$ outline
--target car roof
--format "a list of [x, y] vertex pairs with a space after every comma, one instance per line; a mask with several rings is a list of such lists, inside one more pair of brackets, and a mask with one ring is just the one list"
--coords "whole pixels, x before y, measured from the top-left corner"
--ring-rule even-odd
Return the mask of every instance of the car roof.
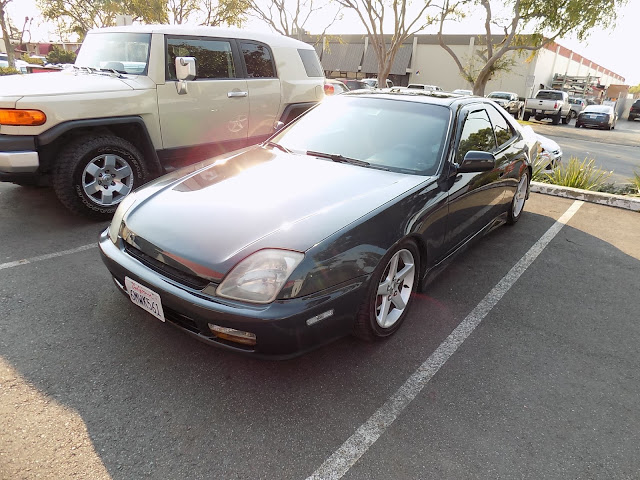
[[461, 105], [477, 103], [484, 103], [489, 105], [490, 101], [479, 97], [442, 91], [413, 89], [402, 88], [393, 87], [385, 91], [352, 91], [345, 94], [347, 96], [360, 96], [372, 98], [384, 98], [388, 99], [440, 105], [452, 108], [456, 105]]
[[271, 46], [288, 47], [303, 49], [314, 50], [313, 46], [298, 40], [278, 34], [261, 32], [229, 27], [219, 27], [184, 25], [136, 25], [109, 27], [93, 29], [88, 33], [115, 32], [138, 33], [155, 33], [171, 35], [177, 35], [233, 38], [251, 40], [267, 43]]

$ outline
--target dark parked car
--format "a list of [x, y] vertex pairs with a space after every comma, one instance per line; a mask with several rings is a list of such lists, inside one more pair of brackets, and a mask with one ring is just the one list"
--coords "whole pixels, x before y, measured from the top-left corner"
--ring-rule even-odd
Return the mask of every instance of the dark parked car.
[[330, 79], [325, 79], [324, 87], [324, 91], [325, 95], [336, 95], [344, 93], [350, 90], [344, 83], [338, 80]]
[[482, 98], [439, 95], [371, 92], [331, 96], [263, 143], [194, 165], [159, 178], [124, 198], [109, 227], [100, 237], [101, 254], [118, 288], [144, 310], [207, 343], [240, 352], [281, 358], [296, 355], [349, 333], [366, 340], [382, 339], [399, 330], [417, 289], [423, 288], [445, 262], [476, 237], [503, 223], [516, 223], [522, 214], [531, 176], [530, 154], [537, 151], [537, 143], [526, 140], [519, 126], [501, 108]]
[[635, 120], [635, 119], [640, 117], [640, 99], [636, 99], [638, 100], [635, 100], [630, 109], [629, 115], [628, 116], [628, 120], [631, 121]]
[[374, 89], [369, 84], [361, 80], [340, 79], [339, 81], [342, 81], [349, 89], [350, 90], [359, 90], [363, 89], [368, 90]]
[[575, 128], [583, 127], [592, 126], [610, 130], [615, 128], [617, 120], [617, 114], [612, 106], [606, 105], [588, 105], [583, 111], [579, 113], [576, 121]]

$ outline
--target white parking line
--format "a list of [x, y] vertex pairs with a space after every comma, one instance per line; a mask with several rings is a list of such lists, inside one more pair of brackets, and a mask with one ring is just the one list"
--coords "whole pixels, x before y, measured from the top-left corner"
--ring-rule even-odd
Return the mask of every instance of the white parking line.
[[385, 403], [310, 476], [306, 480], [336, 480], [342, 477], [378, 439], [426, 385], [507, 292], [582, 205], [583, 201], [575, 201], [570, 207], [529, 250], [429, 357]]
[[11, 262], [0, 264], [0, 270], [6, 269], [22, 265], [34, 263], [40, 261], [58, 257], [81, 252], [87, 250], [94, 248], [98, 246], [97, 242], [94, 243], [63, 251], [52, 253]]

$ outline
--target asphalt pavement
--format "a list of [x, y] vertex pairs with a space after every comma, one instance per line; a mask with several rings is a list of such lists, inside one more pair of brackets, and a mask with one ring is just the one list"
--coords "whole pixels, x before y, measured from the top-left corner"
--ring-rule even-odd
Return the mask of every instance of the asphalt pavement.
[[552, 139], [560, 145], [563, 151], [563, 161], [567, 162], [573, 155], [581, 160], [594, 158], [596, 166], [606, 171], [614, 171], [608, 182], [620, 185], [629, 183], [629, 179], [633, 177], [635, 172], [640, 173], [640, 120], [630, 122], [625, 118], [619, 119], [614, 130], [609, 131], [590, 128], [575, 128], [575, 120], [567, 125], [553, 125], [546, 121], [539, 121], [532, 120], [532, 127], [536, 132]]
[[[277, 479], [333, 478], [357, 479], [482, 478], [640, 478], [640, 411], [639, 313], [640, 309], [640, 215], [624, 210], [533, 194], [518, 225], [498, 228], [463, 253], [416, 300], [405, 324], [392, 339], [369, 345], [348, 337], [299, 358], [283, 362], [257, 360], [222, 351], [200, 343], [140, 310], [116, 290], [98, 256], [97, 235], [107, 225], [69, 216], [49, 190], [0, 185], [0, 479], [54, 478]], [[422, 383], [401, 401], [396, 401], [406, 381], [418, 375]], [[377, 434], [365, 429], [354, 450], [340, 448], [372, 422]], [[454, 334], [470, 320], [478, 320], [464, 338]], [[452, 332], [457, 345], [442, 356], [442, 345], [451, 345]], [[441, 362], [427, 377], [433, 359]], [[378, 421], [380, 409], [391, 413]], [[556, 223], [573, 212], [567, 224]]]

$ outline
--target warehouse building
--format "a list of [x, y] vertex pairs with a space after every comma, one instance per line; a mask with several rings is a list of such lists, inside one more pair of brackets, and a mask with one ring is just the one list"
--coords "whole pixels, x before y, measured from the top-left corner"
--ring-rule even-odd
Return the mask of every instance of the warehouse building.
[[[620, 75], [559, 44], [553, 43], [535, 52], [508, 52], [509, 66], [508, 71], [499, 72], [487, 85], [486, 93], [497, 90], [512, 91], [523, 97], [533, 96], [538, 89], [562, 86], [565, 90], [575, 89], [572, 93], [588, 98], [603, 99], [605, 88], [612, 84], [624, 84], [625, 79]], [[389, 77], [395, 85], [404, 86], [413, 83], [438, 85], [445, 90], [471, 89], [471, 85], [461, 77], [459, 70], [451, 56], [439, 45], [437, 36], [416, 34], [410, 37], [400, 48], [397, 54]], [[377, 76], [378, 66], [374, 49], [369, 47], [368, 37], [364, 35], [334, 35], [319, 42], [312, 36], [305, 38], [307, 42], [315, 45], [327, 78], [364, 78]], [[486, 54], [486, 48], [482, 43], [482, 37], [475, 35], [444, 35], [445, 43], [451, 47], [463, 64], [479, 69], [483, 63], [481, 59]], [[494, 45], [502, 38], [495, 36]], [[582, 93], [577, 89], [584, 86]]]

